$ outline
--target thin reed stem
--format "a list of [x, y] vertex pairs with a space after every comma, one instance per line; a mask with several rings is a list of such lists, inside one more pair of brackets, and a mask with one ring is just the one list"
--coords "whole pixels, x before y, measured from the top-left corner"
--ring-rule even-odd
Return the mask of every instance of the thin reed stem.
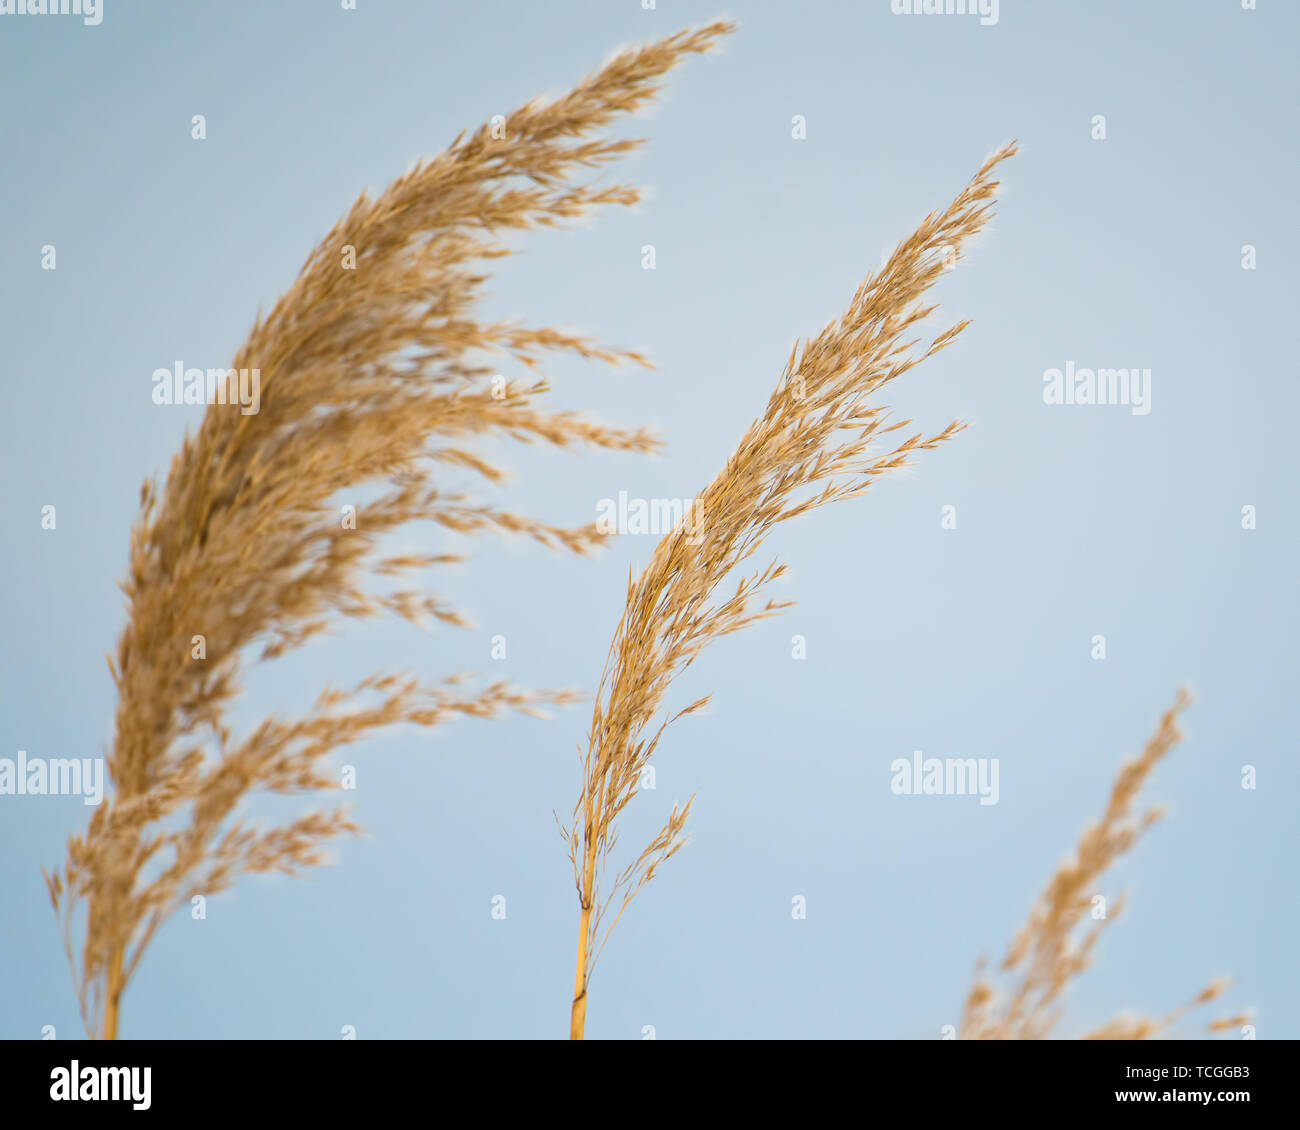
[[707, 696], [655, 725], [671, 682], [710, 642], [780, 612], [788, 603], [761, 596], [787, 569], [777, 560], [746, 573], [732, 591], [729, 578], [753, 556], [776, 525], [822, 506], [862, 494], [882, 475], [908, 464], [914, 453], [938, 447], [962, 429], [957, 421], [927, 438], [923, 432], [877, 449], [877, 441], [911, 422], [887, 423], [887, 409], [874, 404], [875, 392], [951, 343], [967, 325], [963, 321], [937, 335], [921, 355], [912, 354], [914, 328], [936, 309], [926, 302], [926, 291], [960, 260], [963, 245], [986, 225], [998, 183], [991, 175], [1000, 162], [1017, 152], [1013, 142], [995, 152], [944, 212], [931, 214], [856, 291], [845, 313], [804, 344], [796, 343], [767, 406], [686, 518], [659, 543], [640, 578], [630, 579], [624, 610], [610, 647], [596, 697], [583, 764], [583, 783], [565, 836], [580, 902], [579, 941], [570, 1037], [583, 1038], [591, 973], [606, 942], [632, 899], [683, 845], [691, 803], [673, 808], [659, 834], [601, 891], [601, 874], [617, 841], [616, 818], [639, 790], [640, 777], [668, 724], [707, 705]]
[[113, 948], [107, 973], [105, 993], [106, 997], [104, 1019], [103, 1039], [110, 1040], [117, 1040], [120, 1001], [123, 989], [123, 966], [126, 948], [122, 945], [118, 945]]

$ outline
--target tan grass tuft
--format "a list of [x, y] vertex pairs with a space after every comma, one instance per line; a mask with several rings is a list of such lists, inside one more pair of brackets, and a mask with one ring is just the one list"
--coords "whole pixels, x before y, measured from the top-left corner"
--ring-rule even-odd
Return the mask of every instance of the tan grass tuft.
[[[301, 646], [342, 618], [393, 613], [415, 623], [466, 624], [457, 609], [417, 588], [372, 587], [366, 577], [396, 578], [457, 559], [447, 554], [378, 555], [383, 537], [418, 520], [463, 533], [508, 532], [582, 555], [604, 539], [594, 525], [563, 529], [436, 484], [438, 467], [496, 485], [505, 473], [466, 446], [482, 435], [640, 453], [656, 447], [648, 431], [611, 428], [537, 404], [547, 385], [539, 376], [493, 388], [493, 352], [534, 371], [547, 354], [569, 353], [609, 365], [646, 358], [555, 329], [482, 319], [477, 310], [490, 262], [508, 253], [498, 233], [563, 225], [603, 205], [632, 205], [640, 196], [634, 186], [580, 182], [579, 177], [637, 149], [639, 140], [611, 140], [604, 129], [652, 100], [664, 75], [691, 53], [703, 52], [732, 25], [717, 23], [620, 54], [553, 102], [530, 102], [505, 118], [503, 138], [486, 124], [397, 179], [375, 198], [364, 193], [309, 256], [299, 276], [239, 349], [232, 367], [261, 370], [261, 410], [245, 416], [238, 405], [213, 405], [172, 461], [164, 490], [145, 482], [124, 584], [129, 618], [109, 666], [120, 695], [108, 764], [112, 790], [82, 835], [70, 838], [66, 863], [47, 877], [89, 1034], [115, 1037], [121, 997], [157, 928], [194, 894], [213, 894], [250, 872], [295, 872], [322, 861], [321, 845], [355, 828], [344, 812], [313, 813], [268, 832], [230, 823], [240, 803], [255, 792], [295, 793], [335, 787], [320, 759], [395, 722], [432, 726], [457, 716], [485, 717], [571, 699], [565, 692], [526, 693], [498, 684], [473, 694], [396, 675], [376, 675], [345, 691], [326, 690], [304, 718], [266, 720], [240, 739], [227, 721], [249, 658], [271, 659]], [[378, 494], [345, 529], [337, 509], [362, 487]], [[206, 637], [206, 659], [190, 656], [196, 635]]]
[[[1138, 757], [1120, 768], [1101, 821], [1085, 830], [1074, 856], [1060, 865], [1030, 911], [1030, 917], [1012, 941], [1000, 966], [998, 978], [1009, 983], [1001, 994], [980, 965], [964, 1006], [959, 1036], [964, 1039], [1046, 1039], [1062, 1018], [1064, 992], [1089, 967], [1102, 930], [1123, 910], [1122, 896], [1111, 904], [1107, 918], [1091, 921], [1090, 911], [1100, 878], [1162, 815], [1155, 807], [1134, 813], [1137, 797], [1155, 767], [1182, 738], [1177, 719], [1192, 699], [1183, 689]], [[1120, 1016], [1087, 1035], [1084, 1039], [1145, 1039], [1168, 1033], [1187, 1012], [1215, 1000], [1229, 985], [1228, 980], [1215, 981], [1182, 1006], [1162, 1017]], [[1243, 1017], [1232, 1017], [1209, 1025], [1211, 1031], [1225, 1030]]]
[[878, 454], [877, 441], [911, 422], [888, 422], [887, 410], [869, 402], [882, 387], [952, 342], [966, 325], [964, 321], [939, 334], [919, 356], [909, 335], [937, 307], [925, 304], [925, 294], [987, 222], [997, 185], [990, 174], [1017, 150], [1013, 143], [998, 150], [943, 213], [933, 213], [862, 283], [844, 314], [803, 345], [796, 343], [763, 415], [754, 422], [721, 472], [698, 498], [702, 521], [680, 526], [661, 541], [639, 579], [629, 581], [625, 611], [614, 635], [599, 688], [583, 763], [583, 785], [566, 836], [579, 898], [581, 916], [570, 1036], [584, 1037], [588, 981], [609, 933], [633, 897], [680, 847], [691, 804], [674, 808], [660, 834], [601, 891], [601, 878], [617, 838], [615, 820], [634, 795], [640, 772], [652, 756], [667, 724], [705, 705], [706, 698], [652, 727], [671, 682], [713, 640], [780, 612], [788, 603], [762, 598], [765, 588], [786, 570], [777, 560], [742, 576], [733, 591], [718, 593], [730, 573], [753, 555], [777, 524], [829, 503], [861, 495], [880, 476], [907, 464], [914, 453], [939, 446], [963, 427], [955, 422], [927, 439], [921, 432]]

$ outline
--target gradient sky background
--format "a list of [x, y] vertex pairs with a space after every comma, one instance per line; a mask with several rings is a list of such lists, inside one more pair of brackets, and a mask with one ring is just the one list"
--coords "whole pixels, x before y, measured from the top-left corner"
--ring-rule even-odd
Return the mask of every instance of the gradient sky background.
[[[571, 326], [653, 354], [654, 374], [554, 363], [554, 403], [661, 431], [669, 449], [656, 459], [507, 448], [511, 505], [565, 524], [591, 520], [602, 496], [692, 497], [714, 474], [772, 389], [791, 344], [840, 312], [865, 273], [932, 208], [944, 206], [998, 143], [1021, 138], [991, 232], [937, 292], [944, 320], [975, 320], [958, 345], [907, 376], [889, 402], [933, 431], [960, 414], [972, 428], [864, 498], [788, 526], [770, 543], [794, 568], [775, 593], [798, 607], [710, 650], [673, 689], [670, 706], [714, 692], [710, 714], [678, 723], [656, 758], [658, 785], [629, 808], [621, 844], [631, 851], [694, 792], [693, 839], [626, 914], [594, 975], [587, 1034], [601, 1037], [880, 1037], [935, 1038], [956, 1020], [976, 957], [997, 955], [1183, 682], [1195, 692], [1185, 742], [1157, 772], [1147, 795], [1170, 813], [1100, 893], [1132, 897], [1070, 1001], [1064, 1036], [1130, 1008], [1161, 1014], [1222, 973], [1239, 978], [1221, 1009], [1257, 1007], [1260, 1038], [1300, 1035], [1297, 971], [1296, 416], [1295, 46], [1300, 8], [1277, 0], [1059, 3], [1002, 0], [1000, 18], [893, 16], [888, 0], [779, 4], [769, 0], [504, 3], [290, 0], [261, 4], [108, 2], [101, 27], [51, 17], [0, 17], [0, 328], [6, 355], [0, 429], [0, 756], [98, 756], [110, 738], [115, 696], [103, 659], [123, 624], [120, 578], [142, 477], [162, 469], [202, 409], [152, 405], [150, 373], [162, 365], [223, 366], [340, 213], [469, 126], [576, 80], [617, 47], [729, 13], [742, 23], [723, 51], [676, 71], [664, 102], [625, 132], [653, 140], [617, 172], [652, 189], [641, 208], [527, 240], [490, 287], [492, 312]], [[210, 902], [206, 921], [176, 916], [155, 940], [123, 1005], [124, 1037], [393, 1037], [553, 1037], [566, 1035], [579, 908], [552, 812], [572, 809], [588, 708], [531, 719], [390, 732], [339, 759], [358, 766], [355, 812], [370, 834], [306, 881], [253, 880]], [[472, 563], [433, 578], [480, 626], [471, 632], [363, 624], [258, 675], [239, 717], [306, 705], [322, 684], [386, 667], [507, 677], [525, 686], [594, 687], [632, 568], [644, 565], [655, 539], [628, 535], [594, 562], [481, 540]], [[39, 867], [56, 864], [91, 812], [75, 798], [0, 797], [0, 1037], [81, 1034], [71, 982]], [[1153, 370], [1153, 410], [1043, 405], [1042, 372], [1069, 362]], [[919, 748], [928, 756], [999, 757], [1002, 798], [892, 796], [889, 763]], [[492, 635], [507, 635], [509, 660], [490, 661]], [[39, 269], [44, 243], [57, 246], [58, 271]], [[1091, 140], [1092, 114], [1107, 115], [1109, 139]], [[208, 140], [190, 140], [195, 113], [207, 115]], [[44, 504], [57, 505], [57, 531], [40, 530]], [[1092, 635], [1106, 635], [1108, 659], [1090, 659]], [[1257, 767], [1258, 790], [1240, 788], [1242, 765]], [[1245, 243], [1258, 247], [1258, 270], [1240, 268]], [[657, 270], [640, 269], [644, 243], [656, 245]], [[807, 921], [791, 920], [793, 895], [807, 897]], [[940, 529], [945, 504], [958, 507], [958, 529]], [[807, 140], [791, 139], [792, 115], [807, 117]], [[807, 660], [791, 660], [792, 635], [807, 638]]]

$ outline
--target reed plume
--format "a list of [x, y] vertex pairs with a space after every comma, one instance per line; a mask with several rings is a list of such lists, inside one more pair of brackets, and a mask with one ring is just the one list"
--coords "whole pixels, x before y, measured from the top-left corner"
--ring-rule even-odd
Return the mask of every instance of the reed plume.
[[[415, 623], [467, 624], [455, 607], [402, 581], [414, 572], [461, 559], [448, 553], [381, 554], [384, 538], [418, 520], [470, 535], [493, 532], [523, 534], [549, 547], [584, 554], [605, 537], [594, 525], [560, 528], [435, 481], [436, 470], [495, 487], [506, 474], [470, 447], [478, 436], [640, 453], [656, 447], [648, 431], [610, 427], [538, 404], [548, 385], [537, 369], [544, 355], [568, 353], [610, 365], [647, 359], [558, 329], [484, 318], [477, 309], [490, 262], [510, 252], [500, 234], [560, 225], [599, 207], [636, 203], [637, 188], [582, 178], [642, 144], [608, 137], [606, 127], [650, 102], [666, 72], [731, 28], [719, 22], [620, 54], [557, 99], [532, 102], [456, 141], [373, 196], [364, 193], [308, 257], [297, 279], [240, 347], [232, 367], [260, 371], [261, 410], [244, 415], [239, 404], [213, 403], [172, 460], [164, 488], [144, 482], [124, 583], [128, 619], [109, 665], [118, 692], [115, 731], [106, 760], [111, 792], [48, 880], [88, 1033], [115, 1038], [122, 996], [158, 927], [194, 895], [214, 895], [248, 872], [297, 872], [321, 862], [325, 842], [356, 829], [344, 810], [313, 812], [269, 830], [236, 820], [238, 806], [254, 793], [311, 793], [336, 787], [321, 759], [396, 722], [430, 727], [459, 716], [486, 717], [572, 699], [567, 692], [524, 692], [498, 682], [474, 693], [459, 689], [460, 677], [428, 685], [409, 675], [375, 674], [349, 689], [327, 688], [300, 718], [270, 716], [239, 737], [228, 719], [247, 667], [288, 653], [345, 619], [391, 613]], [[492, 353], [524, 366], [528, 380], [493, 380]], [[340, 519], [339, 504], [358, 502], [363, 487], [374, 494], [351, 522]]]
[[583, 783], [569, 826], [560, 829], [568, 844], [581, 909], [570, 1038], [584, 1038], [588, 984], [602, 948], [632, 898], [681, 847], [692, 801], [673, 809], [659, 834], [602, 890], [602, 877], [617, 839], [616, 819], [635, 794], [640, 773], [652, 756], [668, 724], [705, 706], [707, 696], [653, 726], [672, 680], [712, 641], [779, 612], [790, 603], [761, 597], [786, 568], [776, 560], [741, 577], [733, 590], [718, 591], [733, 570], [749, 559], [778, 524], [822, 506], [863, 494], [879, 476], [906, 465], [915, 453], [937, 447], [963, 428], [955, 421], [930, 438], [918, 433], [880, 454], [876, 442], [911, 422], [888, 423], [887, 409], [871, 404], [874, 393], [953, 341], [968, 323], [960, 322], [940, 333], [919, 356], [908, 334], [937, 308], [924, 302], [927, 290], [962, 256], [963, 245], [986, 225], [998, 183], [991, 178], [995, 168], [1018, 149], [1013, 142], [996, 151], [944, 212], [932, 214], [860, 285], [846, 312], [801, 346], [797, 341], [763, 415], [753, 423], [720, 473], [702, 493], [692, 514], [660, 542], [639, 579], [629, 581], [625, 608], [611, 643], [598, 691], [583, 761]]
[[[1106, 915], [1084, 930], [1101, 877], [1162, 817], [1155, 807], [1134, 814], [1136, 798], [1155, 767], [1182, 738], [1177, 719], [1192, 699], [1182, 689], [1140, 755], [1120, 768], [1101, 820], [1084, 831], [1074, 856], [1060, 865], [1032, 907], [1028, 919], [1012, 941], [999, 969], [1007, 985], [1002, 994], [980, 967], [964, 1005], [960, 1039], [1046, 1039], [1062, 1019], [1064, 991], [1091, 965], [1093, 953], [1103, 930], [1124, 909], [1122, 896], [1111, 904]], [[1089, 1039], [1144, 1039], [1167, 1033], [1188, 1011], [1215, 1000], [1228, 986], [1228, 980], [1215, 980], [1185, 1004], [1162, 1017], [1120, 1016], [1082, 1038]], [[1214, 1021], [1208, 1029], [1218, 1032], [1248, 1022], [1245, 1014]]]

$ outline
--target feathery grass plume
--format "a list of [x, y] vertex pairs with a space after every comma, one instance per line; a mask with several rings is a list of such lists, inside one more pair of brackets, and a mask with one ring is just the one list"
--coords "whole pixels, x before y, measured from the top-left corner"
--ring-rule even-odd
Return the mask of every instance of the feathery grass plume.
[[934, 448], [962, 429], [956, 421], [929, 439], [918, 433], [879, 455], [875, 442], [911, 422], [888, 423], [887, 410], [868, 401], [883, 386], [951, 343], [968, 323], [960, 322], [937, 336], [919, 357], [905, 335], [937, 308], [923, 302], [926, 292], [961, 254], [963, 244], [986, 225], [997, 184], [990, 174], [1018, 149], [1013, 142], [996, 151], [944, 212], [931, 214], [858, 289], [845, 313], [801, 347], [797, 341], [763, 415], [753, 423], [720, 473], [702, 493], [690, 522], [681, 524], [660, 542], [640, 578], [629, 583], [625, 610], [613, 638], [599, 686], [583, 763], [583, 785], [565, 836], [579, 897], [580, 919], [570, 1037], [584, 1038], [588, 982], [603, 946], [630, 901], [681, 846], [691, 803], [673, 810], [658, 836], [602, 890], [601, 879], [617, 838], [615, 820], [634, 795], [639, 776], [669, 723], [704, 706], [707, 696], [651, 729], [671, 681], [712, 641], [777, 613], [790, 602], [759, 601], [764, 589], [786, 570], [776, 561], [741, 578], [733, 591], [717, 592], [730, 573], [753, 555], [777, 524], [824, 505], [863, 494], [877, 477], [907, 464], [913, 453]]
[[[383, 537], [419, 519], [462, 533], [514, 532], [581, 555], [604, 539], [594, 525], [563, 529], [438, 486], [433, 473], [440, 467], [495, 485], [506, 475], [466, 445], [480, 436], [643, 453], [657, 446], [649, 432], [604, 427], [575, 414], [538, 407], [546, 381], [493, 382], [486, 356], [504, 354], [535, 372], [543, 355], [566, 352], [608, 364], [646, 359], [557, 329], [482, 319], [477, 310], [488, 262], [508, 253], [498, 233], [560, 225], [601, 205], [631, 205], [640, 198], [635, 186], [581, 183], [581, 174], [628, 154], [642, 141], [609, 139], [604, 128], [649, 103], [669, 69], [708, 46], [731, 25], [717, 23], [621, 53], [553, 102], [531, 101], [505, 118], [503, 127], [482, 126], [394, 181], [376, 198], [364, 193], [309, 256], [299, 276], [236, 354], [234, 369], [261, 369], [261, 411], [243, 415], [238, 404], [214, 403], [172, 461], [164, 490], [145, 481], [124, 584], [129, 616], [110, 668], [120, 696], [108, 768], [113, 790], [47, 882], [62, 928], [87, 1030], [93, 1036], [116, 1037], [121, 997], [157, 928], [193, 895], [219, 892], [247, 872], [296, 872], [322, 861], [322, 843], [355, 828], [343, 811], [312, 813], [269, 831], [231, 822], [240, 803], [254, 793], [297, 793], [335, 787], [320, 759], [394, 722], [432, 726], [457, 716], [485, 717], [573, 699], [565, 692], [525, 693], [497, 683], [475, 694], [394, 674], [376, 674], [346, 691], [327, 687], [305, 717], [270, 718], [238, 738], [227, 721], [247, 663], [291, 652], [343, 618], [392, 613], [413, 622], [466, 623], [453, 606], [388, 579], [460, 559], [450, 554], [380, 555]], [[337, 506], [365, 487], [377, 493], [354, 523], [340, 522]], [[74, 955], [73, 932], [83, 925], [85, 941]]]
[[[1001, 965], [1001, 973], [1013, 982], [1002, 997], [980, 969], [965, 1003], [959, 1037], [965, 1039], [1046, 1039], [1062, 1018], [1064, 990], [1089, 966], [1103, 928], [1123, 910], [1123, 897], [1112, 903], [1107, 918], [1096, 920], [1084, 933], [1080, 930], [1089, 916], [1099, 879], [1163, 814], [1156, 808], [1134, 815], [1134, 802], [1153, 769], [1182, 737], [1177, 718], [1192, 700], [1183, 689], [1140, 755], [1119, 770], [1102, 820], [1085, 830], [1074, 857], [1061, 864], [1035, 903], [1026, 922], [1012, 942]], [[1216, 999], [1230, 983], [1216, 980], [1181, 1007], [1160, 1018], [1120, 1017], [1084, 1037], [1090, 1039], [1142, 1039], [1168, 1032], [1187, 1011]], [[1248, 1022], [1245, 1015], [1226, 1018], [1209, 1025], [1213, 1032]]]

